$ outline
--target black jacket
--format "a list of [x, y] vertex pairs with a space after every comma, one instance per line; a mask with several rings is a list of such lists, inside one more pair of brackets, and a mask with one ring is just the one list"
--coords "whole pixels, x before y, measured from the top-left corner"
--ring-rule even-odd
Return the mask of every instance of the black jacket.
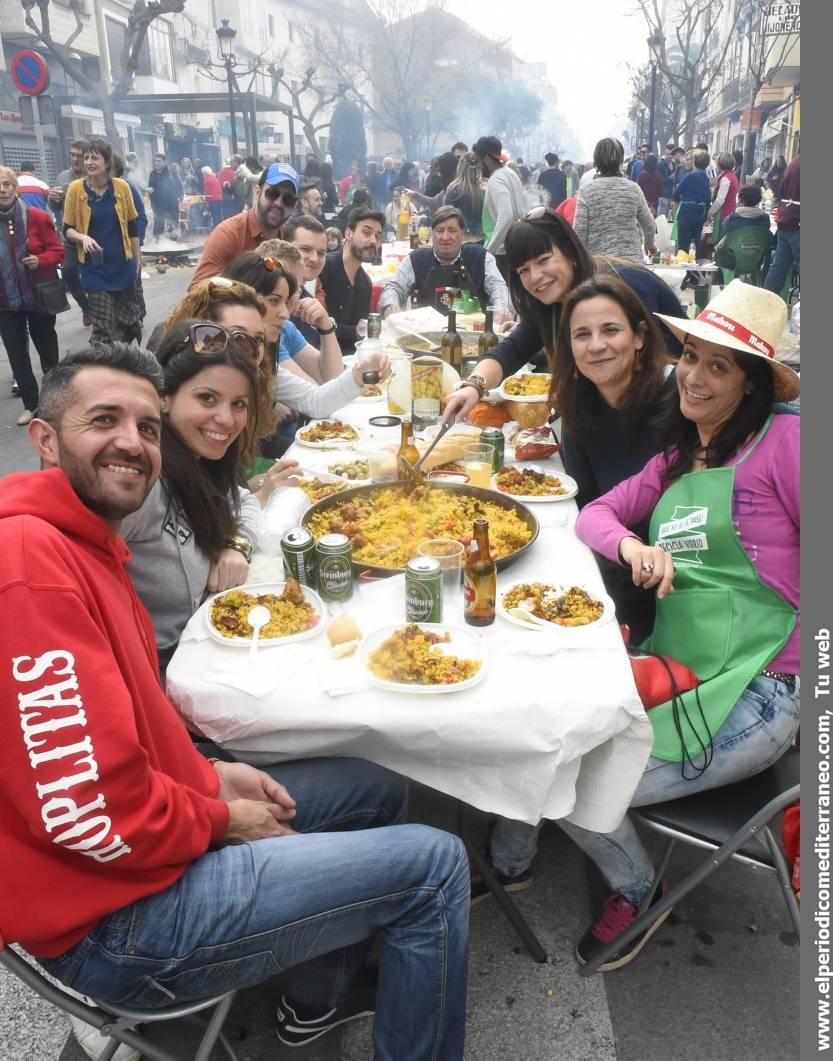
[[357, 271], [354, 284], [350, 283], [343, 265], [343, 248], [327, 253], [327, 259], [320, 278], [326, 293], [327, 310], [337, 323], [336, 335], [344, 355], [353, 353], [358, 339], [356, 328], [358, 321], [369, 317], [372, 289], [372, 284], [368, 275], [360, 265]]

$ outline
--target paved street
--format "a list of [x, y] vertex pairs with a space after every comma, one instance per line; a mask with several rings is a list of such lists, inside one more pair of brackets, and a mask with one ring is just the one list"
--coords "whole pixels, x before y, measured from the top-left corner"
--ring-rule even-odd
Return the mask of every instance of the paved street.
[[[472, 1061], [695, 1061], [711, 1058], [745, 1061], [777, 1061], [798, 1056], [798, 949], [775, 881], [740, 865], [727, 868], [682, 903], [634, 963], [616, 973], [584, 979], [579, 976], [571, 951], [604, 895], [598, 875], [555, 825], [544, 829], [534, 885], [517, 900], [550, 955], [546, 966], [533, 963], [490, 899], [478, 906], [472, 916], [468, 1057]], [[84, 1055], [68, 1036], [66, 1023], [9, 977], [0, 973], [0, 1060], [5, 1061], [82, 1061]], [[281, 983], [273, 981], [241, 994], [232, 1012], [232, 1022], [247, 1032], [238, 1049], [241, 1061], [290, 1058], [290, 1051], [277, 1044], [273, 1029], [274, 1005]], [[10, 374], [5, 356], [0, 362], [0, 474], [36, 467], [24, 429], [13, 426], [22, 404], [9, 396]], [[373, 1055], [367, 1020], [304, 1050], [305, 1061], [364, 1061]], [[162, 278], [152, 271], [146, 285], [148, 333], [187, 285], [189, 272], [173, 270]], [[449, 800], [419, 789], [413, 807], [414, 818], [451, 828], [454, 812]], [[82, 347], [87, 334], [76, 307], [58, 320], [62, 352]], [[186, 1058], [193, 1031], [177, 1027], [153, 1032], [169, 1048]], [[680, 851], [671, 867], [671, 877], [695, 863], [696, 854]]]

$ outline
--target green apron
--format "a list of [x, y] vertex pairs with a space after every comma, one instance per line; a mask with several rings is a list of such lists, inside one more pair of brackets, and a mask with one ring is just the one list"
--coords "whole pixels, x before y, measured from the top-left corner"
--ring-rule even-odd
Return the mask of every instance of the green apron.
[[644, 647], [688, 665], [702, 681], [698, 688], [681, 695], [683, 709], [676, 714], [671, 700], [649, 711], [654, 733], [653, 756], [664, 760], [680, 761], [702, 755], [751, 680], [767, 666], [787, 642], [796, 624], [797, 612], [779, 593], [762, 583], [735, 530], [732, 516], [735, 467], [748, 458], [769, 429], [771, 415], [755, 440], [734, 466], [700, 470], [683, 476], [662, 495], [650, 519], [649, 541], [672, 554], [675, 563], [674, 592], [657, 602], [655, 627]]

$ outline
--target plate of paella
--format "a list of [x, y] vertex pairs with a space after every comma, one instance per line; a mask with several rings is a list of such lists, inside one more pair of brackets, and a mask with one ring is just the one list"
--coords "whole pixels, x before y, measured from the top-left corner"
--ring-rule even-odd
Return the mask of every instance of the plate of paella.
[[596, 628], [609, 622], [615, 615], [614, 603], [607, 595], [588, 591], [584, 586], [534, 581], [512, 582], [500, 588], [497, 595], [496, 610], [501, 617], [514, 624], [529, 629], [551, 629], [555, 627], [564, 629]]
[[254, 633], [246, 618], [255, 606], [262, 605], [270, 612], [270, 620], [261, 630], [258, 642], [260, 647], [283, 645], [317, 636], [324, 627], [323, 618], [326, 614], [324, 603], [316, 592], [292, 579], [285, 582], [253, 584], [235, 588], [215, 595], [208, 601], [205, 614], [208, 632], [213, 639], [224, 645], [250, 648]]
[[372, 684], [387, 691], [417, 694], [431, 694], [457, 692], [474, 686], [484, 678], [487, 670], [487, 652], [485, 644], [475, 631], [447, 624], [401, 623], [380, 628], [368, 633], [362, 642], [360, 662]]
[[552, 377], [550, 373], [519, 373], [505, 378], [498, 389], [498, 393], [501, 399], [519, 402], [540, 402], [548, 400]]
[[574, 497], [578, 494], [578, 484], [574, 479], [561, 472], [556, 474], [534, 465], [510, 465], [502, 468], [492, 479], [492, 486], [496, 491], [509, 495], [524, 503], [535, 503], [565, 501]]
[[349, 447], [360, 441], [361, 437], [358, 429], [336, 418], [328, 418], [314, 421], [298, 430], [294, 440], [300, 445], [317, 449], [335, 449]]

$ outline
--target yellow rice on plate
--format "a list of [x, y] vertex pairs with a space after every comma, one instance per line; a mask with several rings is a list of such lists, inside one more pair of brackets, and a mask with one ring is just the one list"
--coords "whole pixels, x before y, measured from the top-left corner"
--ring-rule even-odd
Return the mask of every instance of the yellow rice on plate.
[[260, 640], [273, 639], [303, 632], [318, 624], [320, 617], [313, 606], [305, 599], [297, 581], [290, 579], [281, 594], [253, 594], [240, 589], [232, 590], [215, 598], [211, 603], [210, 616], [212, 625], [221, 635], [230, 639], [252, 640], [254, 631], [247, 621], [248, 613], [257, 605], [265, 606], [270, 614], [270, 620], [260, 631]]

